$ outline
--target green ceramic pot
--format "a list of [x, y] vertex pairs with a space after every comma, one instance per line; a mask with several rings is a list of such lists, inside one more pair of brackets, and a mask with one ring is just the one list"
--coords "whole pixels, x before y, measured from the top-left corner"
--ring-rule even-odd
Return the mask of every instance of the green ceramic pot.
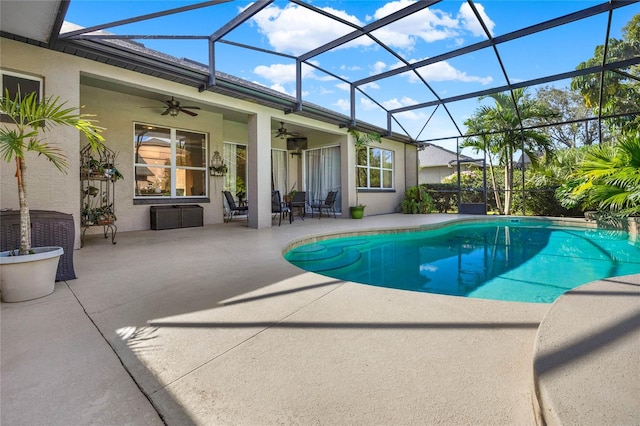
[[355, 207], [350, 207], [350, 213], [352, 218], [355, 219], [361, 219], [363, 218], [364, 210], [365, 206], [353, 206]]

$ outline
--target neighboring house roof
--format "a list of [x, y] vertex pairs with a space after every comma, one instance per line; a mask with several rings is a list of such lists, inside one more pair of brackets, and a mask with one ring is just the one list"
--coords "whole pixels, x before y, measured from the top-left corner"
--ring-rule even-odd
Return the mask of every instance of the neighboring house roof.
[[[449, 166], [454, 164], [458, 161], [458, 157], [455, 152], [433, 144], [425, 143], [423, 149], [419, 151], [419, 166], [420, 168]], [[475, 161], [474, 159], [460, 153], [459, 159], [462, 163]]]

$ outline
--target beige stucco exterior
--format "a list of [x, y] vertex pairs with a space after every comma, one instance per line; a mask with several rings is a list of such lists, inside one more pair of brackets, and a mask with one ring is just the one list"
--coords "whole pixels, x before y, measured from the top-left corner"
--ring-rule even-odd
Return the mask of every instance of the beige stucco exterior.
[[[249, 226], [258, 228], [271, 226], [270, 201], [270, 148], [286, 149], [286, 141], [272, 137], [271, 120], [284, 118], [284, 112], [211, 92], [200, 92], [194, 88], [66, 54], [6, 39], [0, 38], [0, 67], [5, 70], [44, 78], [44, 96], [58, 96], [71, 107], [82, 107], [81, 112], [95, 115], [104, 131], [107, 146], [118, 153], [116, 165], [125, 178], [116, 183], [115, 207], [118, 232], [150, 229], [149, 205], [135, 205], [133, 201], [134, 188], [133, 169], [133, 127], [135, 122], [202, 132], [208, 135], [208, 157], [216, 150], [222, 152], [223, 141], [247, 144], [250, 170], [248, 202], [260, 207], [249, 212]], [[74, 129], [58, 128], [49, 134], [49, 141], [58, 144], [67, 154], [70, 167], [65, 175], [41, 158], [28, 158], [28, 198], [31, 209], [55, 210], [73, 214], [76, 226], [76, 248], [80, 245], [80, 210], [79, 151], [85, 143]], [[309, 148], [340, 145], [342, 160], [342, 212], [346, 217], [355, 197], [355, 157], [353, 145], [345, 129], [290, 113], [286, 119], [308, 130]], [[401, 201], [406, 185], [417, 182], [416, 147], [384, 139], [381, 147], [394, 151], [394, 192], [359, 193], [360, 202], [367, 205], [366, 214], [371, 215], [395, 212]], [[185, 103], [194, 102], [204, 106], [197, 117], [160, 115], [157, 109], [144, 107], [157, 105], [157, 100], [144, 97], [144, 93], [174, 96]], [[223, 222], [222, 181], [221, 177], [208, 177], [210, 203], [199, 203], [204, 209], [204, 224], [211, 224]], [[18, 209], [13, 166], [2, 162], [0, 209]], [[288, 155], [290, 182], [302, 182], [302, 157]], [[225, 120], [221, 108], [246, 114], [246, 122]], [[88, 232], [102, 232], [101, 228], [91, 228]]]

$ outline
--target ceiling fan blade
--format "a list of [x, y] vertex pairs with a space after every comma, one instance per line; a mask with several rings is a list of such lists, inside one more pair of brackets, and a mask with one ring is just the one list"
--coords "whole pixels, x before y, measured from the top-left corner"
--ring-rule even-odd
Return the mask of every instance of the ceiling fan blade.
[[171, 108], [167, 108], [163, 113], [160, 114], [162, 115], [168, 115], [170, 112]]
[[198, 114], [185, 109], [181, 107], [180, 109], [179, 107], [179, 111], [180, 111], [187, 114], [191, 116], [197, 116]]
[[197, 110], [201, 109], [200, 107], [196, 106], [182, 106], [179, 108], [186, 109], [197, 109]]

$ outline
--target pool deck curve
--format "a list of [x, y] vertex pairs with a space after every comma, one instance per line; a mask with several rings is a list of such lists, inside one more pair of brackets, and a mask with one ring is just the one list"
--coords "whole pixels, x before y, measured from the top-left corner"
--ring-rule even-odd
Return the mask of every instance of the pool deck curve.
[[[297, 269], [282, 258], [282, 251], [293, 242], [324, 233], [429, 225], [462, 217], [453, 215], [371, 215], [360, 221], [310, 218], [259, 230], [248, 229], [243, 220], [200, 228], [119, 233], [116, 246], [99, 236], [88, 236], [83, 249], [73, 252], [78, 279], [57, 283], [54, 294], [34, 301], [0, 305], [0, 424], [99, 425], [319, 424], [336, 425], [444, 424], [539, 425], [541, 413], [549, 424], [604, 424], [601, 418], [582, 416], [566, 407], [576, 403], [577, 411], [589, 411], [572, 391], [587, 362], [599, 365], [598, 386], [612, 394], [638, 390], [638, 323], [640, 275], [590, 284], [586, 295], [562, 297], [552, 305], [472, 299], [401, 291], [338, 281]], [[637, 398], [601, 408], [611, 424], [640, 424], [640, 409]], [[594, 349], [589, 339], [586, 353], [560, 358], [552, 351], [591, 327], [602, 329]], [[607, 367], [623, 363], [627, 373], [609, 385]], [[574, 317], [581, 321], [574, 335], [565, 324]], [[612, 321], [613, 339], [602, 324], [608, 317]], [[618, 418], [619, 404], [623, 404], [629, 417]], [[536, 413], [536, 388], [543, 401]], [[592, 315], [579, 311], [588, 307]]]

